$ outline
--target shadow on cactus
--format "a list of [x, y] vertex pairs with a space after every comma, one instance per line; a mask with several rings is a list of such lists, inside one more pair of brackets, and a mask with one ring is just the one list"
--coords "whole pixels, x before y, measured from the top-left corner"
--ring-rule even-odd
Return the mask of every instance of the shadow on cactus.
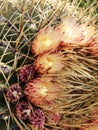
[[92, 1], [78, 0], [67, 1], [59, 0], [61, 1], [33, 0], [35, 1], [27, 0], [20, 0], [16, 1], [12, 0], [1, 0], [0, 3], [1, 10], [0, 11], [0, 79], [0, 124], [4, 124], [0, 129], [5, 130], [79, 130], [98, 129], [98, 61], [98, 32], [97, 28], [98, 24], [98, 5], [97, 0]]

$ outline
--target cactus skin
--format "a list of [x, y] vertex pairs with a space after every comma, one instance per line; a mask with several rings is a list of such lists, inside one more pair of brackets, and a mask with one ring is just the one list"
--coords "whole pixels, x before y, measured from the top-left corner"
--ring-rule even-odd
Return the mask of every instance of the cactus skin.
[[[53, 77], [53, 81], [63, 86], [64, 91], [61, 98], [60, 96], [57, 101], [53, 106], [48, 109], [51, 111], [57, 110], [60, 115], [60, 119], [58, 124], [52, 123], [52, 120], [48, 125], [48, 121], [45, 125], [45, 129], [49, 130], [53, 129], [55, 130], [59, 129], [66, 130], [71, 128], [73, 130], [77, 128], [82, 129], [82, 126], [85, 130], [85, 125], [91, 125], [96, 118], [96, 116], [91, 113], [97, 109], [98, 109], [98, 98], [97, 94], [98, 90], [97, 88], [98, 84], [98, 40], [97, 33], [96, 33], [92, 33], [98, 29], [98, 5], [97, 0], [92, 1], [92, 0], [87, 1], [85, 0], [66, 0], [68, 1], [60, 0], [61, 1], [53, 0], [33, 0], [35, 1], [27, 0], [0, 0], [0, 61], [0, 100], [2, 105], [0, 105], [0, 115], [1, 123], [5, 120], [9, 122], [10, 118], [14, 119], [14, 123], [11, 122], [10, 130], [17, 123], [19, 129], [23, 130], [28, 129], [33, 129], [33, 127], [25, 121], [23, 122], [19, 119], [17, 117], [14, 110], [15, 106], [18, 102], [14, 104], [8, 102], [5, 95], [7, 90], [14, 84], [18, 83], [22, 86], [23, 92], [27, 82], [28, 82], [34, 78], [42, 76], [42, 73], [34, 72], [28, 80], [28, 81], [22, 77], [22, 80], [19, 76], [19, 71], [25, 66], [29, 64], [33, 66], [37, 55], [34, 51], [34, 43], [39, 35], [43, 29], [51, 26], [54, 29], [62, 32], [55, 36], [59, 35], [61, 40], [57, 46], [53, 49], [51, 53], [59, 52], [63, 52], [64, 58], [64, 63], [65, 67], [61, 67], [61, 73], [55, 73], [47, 75]], [[73, 35], [70, 37], [64, 37], [66, 33], [62, 28], [67, 28], [63, 26], [63, 21], [67, 21], [67, 25], [68, 29], [71, 27]], [[42, 110], [48, 111], [47, 108], [35, 105], [30, 103], [30, 99], [28, 101], [32, 107], [32, 111], [38, 107], [41, 107]], [[25, 93], [23, 99], [18, 100], [21, 102], [21, 100], [25, 100], [26, 96]], [[83, 36], [81, 39], [81, 30], [82, 29]], [[7, 128], [9, 128], [9, 123], [7, 123]], [[90, 38], [93, 34], [94, 34], [94, 37]], [[5, 126], [3, 130], [6, 130]], [[72, 22], [75, 21], [76, 23]]]

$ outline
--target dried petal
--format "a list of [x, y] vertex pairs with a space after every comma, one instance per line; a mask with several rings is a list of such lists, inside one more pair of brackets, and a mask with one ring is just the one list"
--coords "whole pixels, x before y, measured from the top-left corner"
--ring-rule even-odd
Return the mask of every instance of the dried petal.
[[16, 107], [16, 114], [19, 119], [24, 120], [28, 119], [30, 117], [31, 113], [31, 109], [29, 103], [25, 101], [22, 101], [18, 103]]
[[19, 71], [19, 77], [22, 82], [26, 82], [31, 79], [32, 79], [34, 74], [33, 69], [34, 68], [30, 65], [24, 65]]
[[40, 129], [43, 130], [45, 121], [45, 117], [43, 111], [40, 109], [38, 109], [33, 112], [35, 113], [32, 113], [30, 120], [30, 122], [34, 128]]
[[13, 103], [19, 100], [22, 96], [22, 90], [19, 84], [13, 84], [7, 91], [6, 96], [7, 100], [12, 103]]

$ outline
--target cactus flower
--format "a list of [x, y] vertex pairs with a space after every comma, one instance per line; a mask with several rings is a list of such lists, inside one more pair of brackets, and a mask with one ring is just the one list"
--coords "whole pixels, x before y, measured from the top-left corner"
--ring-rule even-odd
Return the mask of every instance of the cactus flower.
[[38, 56], [38, 57], [34, 64], [35, 68], [35, 70], [42, 74], [45, 73], [56, 73], [61, 71], [64, 67], [63, 55], [60, 53], [52, 53], [54, 54], [45, 53], [45, 54]]
[[37, 36], [33, 42], [32, 45], [32, 50], [36, 55], [49, 51], [53, 52], [52, 51], [56, 50], [57, 46], [59, 45], [63, 34], [58, 30], [60, 29], [54, 29], [53, 27], [49, 26], [48, 28], [44, 28], [40, 30]]
[[41, 77], [43, 78], [39, 78], [32, 80], [27, 84], [25, 89], [24, 92], [27, 96], [27, 97], [31, 102], [32, 103], [37, 105], [46, 106], [46, 107], [53, 104], [60, 95], [61, 91], [59, 86], [57, 84], [53, 83], [52, 84], [51, 78], [47, 77]]

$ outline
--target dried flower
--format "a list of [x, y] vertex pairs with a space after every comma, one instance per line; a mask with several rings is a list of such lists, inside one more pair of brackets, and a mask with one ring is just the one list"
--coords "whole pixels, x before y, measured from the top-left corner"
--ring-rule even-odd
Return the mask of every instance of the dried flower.
[[19, 119], [24, 120], [28, 119], [30, 117], [31, 113], [31, 109], [29, 103], [25, 101], [20, 101], [16, 106], [16, 115]]
[[60, 120], [60, 114], [58, 112], [54, 111], [46, 110], [45, 113], [46, 118], [46, 122], [51, 124], [56, 125]]
[[26, 82], [31, 79], [32, 79], [34, 74], [33, 69], [34, 68], [30, 65], [24, 65], [19, 71], [19, 77], [22, 82]]
[[25, 89], [24, 92], [27, 96], [28, 99], [33, 103], [37, 105], [45, 106], [49, 107], [48, 106], [54, 103], [56, 99], [60, 96], [60, 91], [61, 93], [60, 86], [59, 88], [58, 84], [54, 83], [54, 84], [52, 83], [51, 78], [47, 77], [41, 77], [43, 78], [39, 78], [32, 80], [27, 84]]
[[51, 51], [51, 52], [55, 50], [59, 44], [61, 40], [62, 36], [62, 33], [58, 30], [60, 29], [54, 29], [53, 27], [49, 26], [50, 27], [41, 29], [37, 36], [33, 42], [32, 47], [32, 51], [37, 55], [44, 52]]
[[22, 90], [19, 84], [17, 83], [18, 84], [14, 84], [7, 90], [6, 97], [9, 102], [13, 103], [19, 100], [22, 96]]
[[40, 56], [38, 56], [38, 57], [34, 64], [35, 68], [35, 70], [42, 74], [46, 72], [51, 73], [56, 73], [61, 71], [61, 68], [62, 70], [64, 66], [63, 55], [61, 53], [57, 53], [53, 54], [46, 53]]
[[39, 130], [39, 129], [43, 130], [45, 121], [45, 117], [43, 111], [40, 109], [36, 109], [31, 115], [30, 122], [34, 128], [37, 128]]

